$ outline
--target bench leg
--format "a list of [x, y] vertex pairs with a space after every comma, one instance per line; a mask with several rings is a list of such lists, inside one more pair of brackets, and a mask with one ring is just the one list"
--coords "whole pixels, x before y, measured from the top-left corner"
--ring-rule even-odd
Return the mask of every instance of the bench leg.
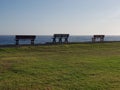
[[53, 43], [56, 43], [56, 38], [53, 38]]
[[65, 43], [68, 43], [68, 38], [65, 38]]
[[100, 42], [103, 42], [105, 40], [102, 38], [101, 37]]
[[62, 38], [59, 38], [59, 43], [62, 43]]
[[31, 45], [34, 45], [34, 40], [31, 40]]
[[16, 40], [16, 45], [19, 45], [19, 40]]
[[95, 42], [95, 38], [92, 38], [92, 42]]

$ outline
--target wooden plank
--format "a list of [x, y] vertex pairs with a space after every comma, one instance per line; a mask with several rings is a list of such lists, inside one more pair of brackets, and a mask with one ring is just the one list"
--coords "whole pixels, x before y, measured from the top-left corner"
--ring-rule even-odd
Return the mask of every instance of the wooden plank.
[[16, 39], [18, 40], [19, 39], [28, 39], [33, 40], [37, 37], [33, 35], [16, 35]]

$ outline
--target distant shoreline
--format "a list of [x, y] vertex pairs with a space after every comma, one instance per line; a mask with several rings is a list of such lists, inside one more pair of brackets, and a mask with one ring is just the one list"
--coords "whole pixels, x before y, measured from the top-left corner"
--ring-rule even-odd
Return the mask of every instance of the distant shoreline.
[[0, 48], [4, 48], [7, 47], [5, 48], [10, 47], [15, 47], [28, 46], [40, 46], [53, 45], [62, 45], [67, 44], [65, 45], [69, 44], [67, 45], [72, 44], [89, 44], [102, 43], [111, 43], [120, 42], [120, 41], [106, 41], [102, 42], [76, 42], [62, 43], [61, 44], [59, 43], [46, 42], [45, 44], [33, 44], [35, 45], [27, 44], [22, 44], [18, 45], [12, 44], [4, 45], [0, 45]]
[[[72, 36], [70, 35], [68, 39], [68, 41], [74, 43], [72, 42], [76, 43], [76, 42], [78, 43], [81, 42], [79, 43], [84, 42], [91, 42], [92, 40], [92, 36]], [[13, 45], [17, 42], [15, 40], [15, 36], [0, 36], [0, 45]], [[36, 44], [46, 44], [46, 42], [52, 42], [53, 40], [53, 36], [36, 36], [36, 38], [34, 42]], [[105, 36], [104, 41], [120, 41], [120, 36]], [[20, 42], [18, 43], [23, 44], [30, 44], [30, 40], [20, 40]], [[58, 43], [58, 40], [57, 41]]]

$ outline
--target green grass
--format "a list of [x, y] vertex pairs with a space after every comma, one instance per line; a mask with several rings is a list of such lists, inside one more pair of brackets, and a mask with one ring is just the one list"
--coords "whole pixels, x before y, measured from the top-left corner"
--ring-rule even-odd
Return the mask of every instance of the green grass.
[[0, 48], [0, 90], [120, 90], [120, 45], [119, 41], [114, 43], [106, 43], [86, 44], [76, 44], [56, 45], [36, 46], [26, 46], [18, 47], [4, 48]]

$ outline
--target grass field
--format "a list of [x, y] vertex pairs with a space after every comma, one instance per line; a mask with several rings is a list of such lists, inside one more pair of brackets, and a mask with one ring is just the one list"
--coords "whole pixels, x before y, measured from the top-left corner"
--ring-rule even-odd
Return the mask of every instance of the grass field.
[[114, 43], [105, 43], [85, 44], [77, 44], [55, 45], [35, 46], [28, 46], [5, 48], [0, 48], [0, 90], [120, 90], [120, 45], [119, 41]]

